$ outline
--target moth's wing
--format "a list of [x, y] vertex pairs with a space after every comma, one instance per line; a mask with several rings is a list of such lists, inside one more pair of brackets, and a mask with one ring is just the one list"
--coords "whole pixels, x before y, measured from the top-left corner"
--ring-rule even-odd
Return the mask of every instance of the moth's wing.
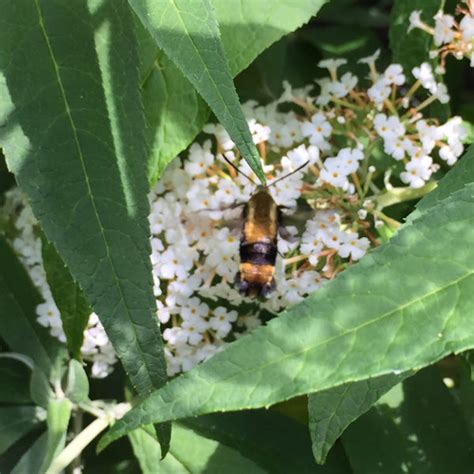
[[290, 208], [280, 206], [280, 223], [279, 232], [282, 238], [286, 240], [291, 240], [286, 236], [291, 237], [291, 233], [287, 231], [286, 227], [296, 227], [298, 235], [304, 233], [306, 222], [314, 216], [315, 210], [305, 203], [302, 204], [298, 204], [296, 207]]

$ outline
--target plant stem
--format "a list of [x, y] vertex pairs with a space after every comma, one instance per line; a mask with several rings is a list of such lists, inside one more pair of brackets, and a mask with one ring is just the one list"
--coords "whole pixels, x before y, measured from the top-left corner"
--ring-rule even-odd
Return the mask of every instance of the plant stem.
[[84, 449], [104, 430], [108, 427], [110, 420], [107, 416], [102, 418], [98, 418], [92, 422], [71, 441], [64, 449], [53, 461], [46, 474], [60, 474], [73, 460], [77, 458]]

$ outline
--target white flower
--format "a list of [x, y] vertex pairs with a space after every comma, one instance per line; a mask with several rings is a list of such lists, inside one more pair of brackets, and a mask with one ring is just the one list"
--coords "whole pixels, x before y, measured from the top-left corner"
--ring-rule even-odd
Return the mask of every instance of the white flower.
[[214, 155], [210, 152], [211, 146], [210, 140], [206, 140], [202, 146], [196, 142], [192, 144], [189, 150], [188, 159], [185, 163], [185, 170], [190, 176], [194, 176], [199, 175], [204, 173], [207, 169], [214, 161]]
[[318, 63], [318, 67], [323, 68], [327, 68], [333, 78], [335, 78], [337, 71], [338, 68], [343, 65], [347, 64], [347, 60], [343, 59], [324, 59], [326, 60], [322, 60]]
[[373, 122], [375, 130], [382, 138], [387, 139], [392, 138], [396, 138], [400, 137], [404, 135], [406, 130], [404, 125], [397, 116], [392, 116], [388, 117], [384, 114], [377, 114], [374, 118]]
[[435, 45], [439, 46], [446, 43], [450, 43], [454, 37], [454, 30], [452, 29], [454, 25], [454, 20], [453, 16], [447, 14], [443, 14], [440, 10], [435, 16], [434, 41]]
[[255, 144], [267, 141], [270, 137], [271, 131], [270, 127], [263, 125], [259, 123], [254, 119], [248, 119], [247, 122]]
[[185, 337], [187, 342], [192, 345], [195, 345], [202, 341], [204, 332], [208, 329], [208, 323], [205, 319], [198, 317], [188, 320], [184, 320], [181, 327], [183, 337]]
[[233, 149], [235, 145], [228, 134], [224, 127], [220, 124], [206, 124], [203, 128], [204, 133], [212, 134], [215, 136], [217, 141], [222, 149], [226, 151]]
[[421, 85], [432, 93], [436, 92], [436, 82], [434, 77], [432, 68], [430, 64], [425, 62], [418, 67], [412, 68], [412, 73], [415, 78], [420, 81]]
[[442, 146], [439, 150], [439, 157], [446, 161], [448, 165], [452, 165], [456, 162], [458, 158], [462, 153], [464, 148], [462, 144], [458, 142], [452, 145], [446, 145]]
[[236, 321], [238, 316], [236, 311], [229, 311], [223, 307], [217, 307], [213, 312], [214, 316], [210, 318], [209, 323], [210, 327], [216, 331], [218, 337], [223, 338], [227, 336], [230, 331], [232, 327], [231, 323]]
[[323, 113], [319, 112], [313, 115], [310, 122], [307, 121], [303, 123], [302, 128], [302, 132], [303, 136], [308, 137], [311, 144], [315, 145], [324, 150], [328, 149], [328, 144], [325, 138], [329, 137], [332, 131], [332, 127], [328, 121]]
[[36, 308], [36, 313], [38, 317], [38, 321], [42, 326], [49, 327], [62, 327], [62, 324], [59, 311], [54, 301], [50, 300], [40, 304]]
[[391, 90], [384, 77], [375, 82], [373, 86], [368, 89], [368, 94], [370, 99], [377, 105], [381, 105], [389, 96]]
[[343, 258], [347, 258], [350, 256], [353, 260], [357, 260], [361, 258], [366, 252], [370, 245], [370, 241], [366, 237], [359, 238], [356, 233], [351, 232], [351, 233], [344, 234], [342, 243], [338, 249], [338, 254]]
[[372, 65], [372, 67], [380, 56], [381, 49], [377, 49], [371, 56], [361, 58], [357, 61], [360, 63], [368, 64], [369, 66]]
[[423, 26], [423, 22], [421, 20], [421, 10], [416, 10], [412, 11], [409, 17], [409, 25], [408, 32], [409, 32], [415, 28], [419, 28]]
[[398, 86], [403, 85], [406, 79], [403, 73], [403, 67], [399, 64], [392, 64], [384, 71], [384, 77], [388, 85], [389, 84], [394, 84]]
[[413, 188], [421, 188], [430, 177], [432, 172], [431, 169], [432, 160], [428, 157], [426, 157], [422, 159], [412, 159], [405, 167], [406, 171], [400, 174], [400, 179], [405, 183], [409, 184]]
[[349, 94], [355, 87], [358, 82], [358, 78], [350, 72], [348, 72], [343, 75], [339, 81], [335, 81], [330, 84], [329, 89], [332, 94], [333, 95], [338, 98], [342, 98]]
[[286, 156], [282, 157], [281, 162], [282, 167], [287, 173], [292, 171], [303, 165], [304, 163], [309, 162], [309, 165], [318, 162], [319, 158], [319, 149], [313, 145], [307, 146], [303, 144], [296, 148], [289, 150]]
[[472, 42], [474, 39], [474, 17], [469, 15], [467, 15], [463, 17], [459, 24], [462, 33], [463, 39], [468, 42]]
[[433, 125], [428, 125], [425, 120], [420, 120], [415, 124], [419, 134], [419, 138], [422, 142], [423, 148], [426, 153], [430, 153], [433, 149], [436, 143], [442, 136], [442, 134], [439, 128]]
[[436, 86], [436, 91], [435, 89], [434, 96], [443, 104], [447, 104], [450, 100], [450, 98], [446, 85], [442, 83], [438, 83]]
[[196, 297], [191, 298], [187, 299], [185, 305], [181, 308], [180, 315], [183, 320], [187, 320], [191, 321], [197, 318], [204, 318], [208, 316], [209, 312], [209, 306]]

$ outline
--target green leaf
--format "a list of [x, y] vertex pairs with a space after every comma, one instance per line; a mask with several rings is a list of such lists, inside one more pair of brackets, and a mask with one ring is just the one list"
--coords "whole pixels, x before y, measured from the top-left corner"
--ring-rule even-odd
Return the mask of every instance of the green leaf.
[[327, 454], [337, 440], [351, 423], [368, 410], [385, 393], [401, 381], [405, 376], [390, 375], [342, 385], [334, 388], [309, 395], [308, 401], [309, 428], [312, 441], [312, 448], [314, 457], [317, 463], [324, 464]]
[[436, 368], [431, 367], [406, 380], [403, 384], [398, 386], [381, 399], [374, 408], [349, 427], [342, 437], [344, 448], [348, 454], [354, 474], [364, 474], [374, 472], [382, 472], [386, 474], [405, 472], [420, 474], [444, 474], [448, 473], [471, 474], [474, 463], [474, 443], [467, 430], [465, 422], [449, 391], [442, 382]]
[[[209, 109], [190, 83], [168, 57], [159, 50], [147, 31], [139, 24], [137, 30], [141, 60], [142, 93], [151, 147], [149, 170], [150, 181], [155, 182], [167, 164], [193, 140], [204, 124], [209, 114]], [[299, 27], [317, 13], [326, 0], [211, 0], [221, 35], [222, 43], [229, 65], [231, 75], [234, 76], [245, 68], [265, 49], [284, 35]]]
[[[43, 372], [39, 367], [34, 367], [31, 378], [29, 387], [30, 391], [31, 398], [35, 404], [46, 409], [49, 405], [50, 401], [54, 399], [54, 395], [53, 388], [50, 382], [48, 375]], [[59, 382], [59, 378], [55, 380]]]
[[306, 426], [276, 412], [259, 410], [260, 411], [244, 411], [236, 413], [226, 413], [214, 414], [183, 420], [184, 425], [191, 428], [198, 433], [235, 449], [264, 468], [266, 472], [286, 474], [291, 472], [304, 473], [339, 474], [351, 472], [348, 464], [340, 447], [333, 450], [325, 467], [315, 466], [311, 451], [310, 439]]
[[53, 400], [48, 404], [47, 415], [48, 438], [47, 449], [41, 472], [46, 472], [52, 461], [64, 448], [66, 439], [67, 430], [69, 423], [71, 412], [71, 403], [67, 398], [59, 400]]
[[151, 273], [147, 196], [148, 186], [144, 164], [147, 158], [144, 135], [144, 121], [139, 92], [138, 60], [132, 28], [131, 12], [125, 0], [109, 2], [98, 0], [71, 3], [67, 0], [0, 0], [0, 39], [0, 122], [5, 124], [0, 133], [7, 161], [20, 186], [27, 193], [35, 215], [40, 221], [47, 237], [53, 243], [99, 317], [135, 388], [143, 395], [166, 381], [165, 363], [157, 320]]
[[196, 3], [183, 0], [157, 0], [152, 4], [144, 0], [128, 0], [131, 6], [146, 28], [151, 33], [157, 44], [178, 67], [206, 101], [218, 119], [226, 129], [243, 156], [264, 185], [265, 178], [257, 150], [255, 146], [238, 98], [229, 69], [220, 37], [219, 27], [214, 16], [213, 10], [208, 0]]
[[0, 454], [4, 453], [9, 447], [34, 428], [44, 419], [42, 410], [32, 406], [9, 406], [7, 407], [0, 407]]
[[57, 380], [60, 376], [60, 368], [66, 356], [65, 348], [58, 340], [50, 335], [47, 329], [38, 324], [35, 310], [37, 305], [41, 303], [42, 299], [37, 291], [23, 266], [18, 260], [12, 250], [1, 234], [0, 237], [0, 335], [11, 350], [28, 356], [45, 375]]
[[423, 62], [429, 62], [433, 64], [429, 57], [429, 51], [434, 48], [433, 36], [417, 28], [408, 33], [409, 23], [409, 17], [412, 12], [416, 10], [421, 10], [421, 19], [430, 25], [434, 23], [433, 17], [439, 11], [445, 0], [412, 0], [408, 2], [405, 0], [395, 0], [391, 10], [389, 35], [390, 41], [390, 45], [393, 55], [393, 62], [401, 64], [408, 75], [415, 66], [419, 66]]
[[412, 222], [445, 199], [450, 197], [456, 192], [464, 189], [466, 185], [471, 184], [474, 180], [474, 145], [471, 145], [458, 163], [446, 175], [442, 180], [441, 185], [424, 197], [416, 206], [415, 211], [410, 214], [408, 218], [408, 222]]
[[74, 359], [69, 362], [69, 365], [67, 375], [67, 384], [65, 392], [66, 396], [72, 401], [76, 403], [88, 402], [89, 388], [89, 383], [87, 375], [81, 363]]
[[[102, 446], [140, 425], [219, 411], [227, 411], [265, 406], [299, 395], [319, 391], [349, 382], [421, 368], [452, 352], [459, 352], [474, 346], [474, 333], [471, 320], [474, 288], [474, 247], [468, 243], [474, 241], [474, 183], [444, 201], [396, 234], [389, 243], [381, 246], [319, 290], [263, 327], [232, 344], [200, 366], [170, 382], [132, 410], [114, 425], [102, 441]], [[445, 243], [449, 241], [449, 253]]]
[[139, 429], [129, 434], [133, 448], [144, 474], [165, 473], [174, 474], [189, 473], [218, 474], [223, 472], [237, 474], [245, 473], [254, 474], [262, 474], [269, 471], [264, 470], [252, 461], [235, 450], [210, 439], [206, 438], [177, 423], [173, 428], [173, 435], [169, 452], [165, 459], [160, 462], [161, 454], [158, 444], [149, 430]]
[[31, 399], [29, 391], [29, 383], [31, 375], [31, 368], [22, 359], [22, 355], [1, 353], [0, 356], [0, 403], [19, 404], [30, 403]]
[[42, 241], [42, 254], [43, 262], [52, 295], [60, 313], [68, 348], [73, 358], [80, 360], [82, 356], [80, 352], [83, 341], [83, 334], [92, 310], [87, 302], [83, 293], [79, 286], [73, 279], [68, 269], [52, 244], [43, 236]]
[[44, 432], [23, 455], [15, 466], [11, 473], [12, 474], [24, 474], [39, 473], [41, 468], [46, 451], [47, 448], [48, 438], [47, 432]]

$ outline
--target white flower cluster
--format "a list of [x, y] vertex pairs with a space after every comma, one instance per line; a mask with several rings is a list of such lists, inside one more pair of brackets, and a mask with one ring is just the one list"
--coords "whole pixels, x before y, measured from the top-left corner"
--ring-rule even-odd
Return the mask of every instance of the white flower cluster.
[[440, 57], [441, 61], [440, 68], [440, 72], [444, 72], [444, 63], [447, 55], [452, 55], [458, 59], [469, 58], [471, 66], [474, 67], [474, 3], [470, 0], [465, 0], [466, 7], [458, 7], [456, 11], [459, 15], [457, 20], [453, 15], [447, 14], [440, 10], [434, 17], [434, 28], [421, 20], [422, 10], [414, 10], [409, 17], [409, 27], [408, 31], [417, 28], [422, 30], [433, 36], [434, 45], [438, 48], [431, 52], [432, 57]]
[[[464, 130], [460, 119], [456, 117], [441, 125], [436, 120], [423, 116], [422, 110], [435, 100], [449, 100], [444, 86], [437, 83], [428, 63], [413, 70], [414, 84], [406, 88], [407, 76], [400, 65], [394, 63], [381, 73], [375, 67], [377, 53], [360, 61], [369, 66], [370, 83], [361, 87], [358, 78], [348, 71], [338, 77], [338, 70], [347, 64], [343, 59], [327, 59], [318, 64], [329, 70], [329, 77], [317, 81], [320, 89], [316, 97], [311, 94], [312, 86], [294, 90], [286, 82], [280, 99], [263, 107], [251, 101], [243, 106], [254, 141], [260, 151], [263, 168], [269, 183], [282, 178], [268, 189], [284, 215], [278, 246], [279, 255], [275, 269], [276, 289], [266, 300], [253, 300], [242, 296], [234, 287], [234, 278], [239, 269], [239, 249], [243, 207], [255, 190], [255, 185], [244, 175], [257, 179], [222, 126], [208, 123], [203, 129], [208, 138], [190, 146], [184, 159], [174, 159], [150, 194], [151, 258], [158, 318], [162, 326], [169, 376], [187, 371], [289, 305], [296, 303], [364, 255], [371, 246], [377, 245], [377, 229], [394, 221], [375, 208], [373, 198], [389, 189], [388, 175], [413, 188], [422, 188], [439, 166], [433, 162], [438, 157], [448, 165], [453, 164], [463, 151]], [[19, 234], [12, 243], [44, 296], [45, 303], [38, 307], [39, 323], [49, 327], [55, 336], [64, 339], [59, 316], [46, 281], [41, 262], [40, 243], [34, 232], [35, 220], [25, 204], [15, 224]], [[104, 376], [110, 371], [115, 358], [111, 346], [94, 314], [85, 333], [84, 356], [93, 362], [93, 375]], [[375, 162], [372, 154], [378, 149], [386, 158], [382, 164]], [[226, 160], [232, 161], [245, 175], [239, 174]], [[302, 170], [284, 177], [307, 162]], [[415, 95], [420, 92], [426, 97], [422, 102]]]
[[[64, 343], [66, 339], [63, 329], [59, 311], [54, 300], [46, 278], [46, 274], [44, 269], [41, 250], [41, 239], [37, 233], [37, 223], [31, 209], [17, 187], [5, 194], [6, 201], [2, 211], [8, 217], [18, 212], [18, 216], [14, 222], [15, 231], [11, 243], [16, 254], [27, 270], [34, 284], [45, 301], [38, 305], [36, 309], [39, 324], [49, 329], [52, 336], [56, 337]], [[113, 369], [116, 359], [115, 353], [97, 316], [92, 313], [84, 333], [84, 340], [81, 350], [84, 360], [91, 362], [91, 373], [93, 377], [100, 378], [106, 377]]]

